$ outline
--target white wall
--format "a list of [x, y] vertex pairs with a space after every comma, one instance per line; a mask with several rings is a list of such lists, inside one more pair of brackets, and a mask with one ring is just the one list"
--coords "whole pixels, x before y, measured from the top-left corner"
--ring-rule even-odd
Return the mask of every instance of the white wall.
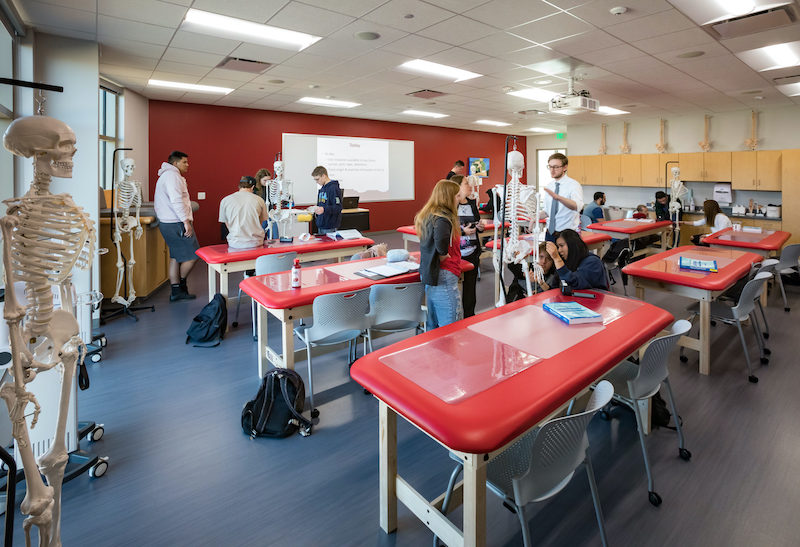
[[[97, 227], [98, 223], [98, 99], [99, 59], [97, 43], [36, 33], [33, 52], [33, 73], [36, 81], [65, 87], [63, 93], [45, 92], [46, 100], [45, 114], [63, 121], [72, 128], [76, 135], [78, 151], [74, 157], [73, 179], [54, 179], [50, 189], [54, 193], [70, 193], [77, 204], [86, 211]], [[77, 270], [73, 274], [73, 282], [79, 294], [90, 290], [89, 272]], [[97, 288], [99, 284], [99, 263], [96, 255], [93, 264], [93, 279], [91, 285]]]
[[132, 178], [142, 183], [143, 201], [149, 201], [149, 184], [148, 177], [149, 155], [148, 137], [149, 125], [149, 116], [148, 99], [126, 88], [121, 96], [120, 114], [121, 132], [122, 139], [119, 147], [130, 147], [134, 150], [124, 152], [124, 157], [134, 158], [136, 165], [136, 170]]

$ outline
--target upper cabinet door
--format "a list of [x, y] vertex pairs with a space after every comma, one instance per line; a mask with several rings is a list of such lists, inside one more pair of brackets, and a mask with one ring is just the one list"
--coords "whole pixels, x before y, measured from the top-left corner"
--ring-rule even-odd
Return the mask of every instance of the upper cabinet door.
[[708, 152], [703, 154], [704, 158], [705, 181], [714, 182], [731, 182], [731, 152]]
[[769, 150], [755, 152], [757, 155], [757, 189], [765, 191], [781, 191], [782, 187], [782, 175], [781, 171], [782, 165], [782, 158], [781, 151]]
[[757, 163], [756, 152], [750, 151], [737, 151], [732, 153], [732, 189], [755, 190], [757, 185]]
[[621, 170], [620, 155], [603, 155], [601, 160], [602, 166], [602, 185], [611, 186], [621, 186]]
[[663, 172], [660, 168], [659, 154], [655, 153], [656, 154], [641, 154], [641, 186], [646, 187], [657, 187], [664, 186], [660, 179], [663, 177]]
[[595, 155], [591, 156], [586, 156], [584, 161], [585, 169], [585, 181], [582, 181], [582, 184], [589, 185], [602, 185], [602, 167], [601, 156]]
[[568, 158], [567, 175], [582, 184], [585, 184], [585, 177], [586, 179], [585, 170], [586, 160], [587, 156], [571, 156]]
[[620, 172], [621, 184], [624, 186], [642, 186], [641, 169], [641, 155], [623, 154], [620, 157]]
[[680, 178], [684, 181], [704, 181], [704, 168], [703, 153], [680, 153], [679, 158], [681, 169]]

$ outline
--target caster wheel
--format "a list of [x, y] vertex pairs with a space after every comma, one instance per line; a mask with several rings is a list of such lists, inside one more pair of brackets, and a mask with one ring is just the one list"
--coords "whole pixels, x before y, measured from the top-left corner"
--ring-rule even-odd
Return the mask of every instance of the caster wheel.
[[311, 415], [312, 419], [315, 418], [319, 417], [319, 413], [320, 414], [318, 409], [312, 409], [311, 411]]
[[657, 507], [658, 506], [662, 503], [662, 499], [658, 493], [654, 492], [649, 492], [649, 500], [651, 504]]
[[710, 325], [712, 326], [716, 326], [716, 321], [712, 320], [711, 322], [710, 320]]
[[232, 327], [234, 328], [238, 327], [238, 322], [234, 321], [233, 323], [232, 321]]
[[99, 353], [94, 353], [96, 354], [92, 354], [90, 357], [91, 362], [96, 363], [100, 362], [102, 359], [102, 355]]
[[98, 478], [103, 476], [106, 472], [108, 468], [108, 464], [107, 460], [102, 459], [89, 469], [89, 473], [90, 477], [94, 478]]
[[769, 333], [762, 333], [762, 334], [765, 339], [769, 339]]
[[765, 357], [761, 357], [763, 358], [760, 358], [760, 362], [765, 365], [769, 364], [769, 358]]
[[600, 411], [601, 420], [602, 419], [605, 421], [609, 421], [610, 419], [610, 414], [607, 410], [604, 410]]
[[682, 355], [680, 356], [680, 360], [683, 364], [684, 363], [688, 362], [688, 357], [684, 355]]
[[104, 433], [104, 429], [102, 426], [98, 426], [86, 435], [86, 440], [90, 442], [94, 442], [98, 441], [103, 438]]
[[754, 375], [752, 375], [748, 377], [749, 382], [754, 383], [758, 383], [759, 379]]
[[790, 309], [789, 307], [785, 307], [784, 310], [784, 311], [788, 313], [789, 311], [790, 313]]
[[768, 348], [764, 348], [764, 354], [767, 355], [771, 355], [771, 350]]
[[686, 461], [690, 460], [692, 455], [690, 451], [687, 449], [683, 448], [679, 448], [679, 454], [680, 458]]
[[96, 340], [100, 347], [106, 347], [107, 345], [107, 340], [105, 336], [102, 336]]

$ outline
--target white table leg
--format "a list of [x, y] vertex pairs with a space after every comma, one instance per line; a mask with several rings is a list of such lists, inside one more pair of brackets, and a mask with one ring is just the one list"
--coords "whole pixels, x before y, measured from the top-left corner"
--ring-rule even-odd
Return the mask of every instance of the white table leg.
[[224, 270], [220, 272], [220, 292], [227, 300], [228, 296], [228, 273]]
[[484, 547], [486, 543], [486, 465], [480, 462], [481, 455], [472, 455], [464, 464], [463, 499], [463, 517], [464, 525], [463, 531], [464, 547]]
[[216, 272], [212, 265], [208, 264], [208, 280], [209, 302], [214, 299], [213, 298], [216, 293]]
[[382, 401], [379, 401], [379, 477], [380, 489], [379, 500], [380, 526], [384, 532], [391, 533], [397, 530], [397, 503], [396, 488], [397, 466], [397, 414]]
[[259, 380], [264, 377], [267, 363], [266, 349], [268, 342], [268, 313], [265, 307], [261, 306], [260, 304], [256, 304], [258, 309], [257, 311], [258, 355], [258, 374]]
[[294, 362], [295, 354], [294, 343], [293, 320], [287, 317], [282, 320], [281, 332], [283, 351], [283, 361], [285, 368], [294, 370]]
[[710, 300], [700, 300], [699, 303], [700, 312], [699, 335], [700, 348], [699, 353], [699, 370], [700, 374], [709, 375], [710, 373]]

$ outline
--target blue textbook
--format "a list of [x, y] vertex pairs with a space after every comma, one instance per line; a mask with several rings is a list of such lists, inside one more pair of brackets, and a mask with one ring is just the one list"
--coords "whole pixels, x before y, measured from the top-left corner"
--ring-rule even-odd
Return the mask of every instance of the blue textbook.
[[601, 315], [576, 302], [549, 302], [543, 304], [543, 309], [570, 325], [575, 324], [602, 322], [603, 319]]
[[699, 271], [714, 272], [718, 272], [718, 269], [716, 260], [707, 260], [693, 259], [681, 256], [679, 259], [679, 268], [688, 269]]

